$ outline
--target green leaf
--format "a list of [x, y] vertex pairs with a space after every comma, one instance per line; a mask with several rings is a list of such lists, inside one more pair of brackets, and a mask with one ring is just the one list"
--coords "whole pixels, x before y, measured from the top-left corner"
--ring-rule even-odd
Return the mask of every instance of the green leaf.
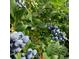
[[21, 53], [19, 51], [16, 55], [16, 59], [21, 59]]
[[43, 54], [45, 58], [45, 59], [49, 59], [51, 58], [47, 56], [46, 52], [43, 53]]
[[10, 13], [14, 19], [14, 13], [16, 5], [15, 4], [15, 0], [10, 0]]
[[46, 52], [47, 50], [47, 54], [48, 56], [57, 55], [61, 55], [65, 56], [67, 53], [68, 52], [66, 47], [59, 44], [59, 42], [55, 42], [57, 43], [52, 43], [48, 46]]
[[66, 58], [62, 55], [59, 55], [59, 59], [64, 59]]
[[52, 54], [51, 59], [58, 59], [58, 55], [53, 55]]

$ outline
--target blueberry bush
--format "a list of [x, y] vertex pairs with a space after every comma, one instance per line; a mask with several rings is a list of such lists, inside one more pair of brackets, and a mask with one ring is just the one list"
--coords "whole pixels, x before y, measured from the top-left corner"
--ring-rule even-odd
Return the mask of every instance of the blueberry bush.
[[67, 0], [10, 0], [10, 59], [69, 59], [69, 1]]

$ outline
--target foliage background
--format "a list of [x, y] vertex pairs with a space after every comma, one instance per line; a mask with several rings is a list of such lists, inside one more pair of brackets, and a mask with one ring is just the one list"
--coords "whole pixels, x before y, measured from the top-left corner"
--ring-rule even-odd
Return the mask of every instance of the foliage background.
[[[16, 4], [15, 0], [10, 0], [10, 25], [11, 32], [16, 31], [21, 31], [25, 34], [30, 36], [30, 40], [28, 44], [27, 43], [24, 49], [23, 47], [23, 52], [27, 52], [27, 50], [29, 47], [34, 48], [36, 48], [37, 49], [40, 56], [40, 59], [56, 59], [58, 58], [54, 56], [56, 55], [59, 56], [59, 59], [67, 59], [69, 55], [68, 56], [69, 52], [68, 54], [69, 46], [69, 40], [66, 40], [64, 42], [62, 41], [57, 41], [51, 40], [51, 39], [50, 35], [51, 36], [50, 32], [47, 27], [49, 25], [54, 25], [58, 26], [61, 30], [62, 31], [66, 33], [66, 37], [69, 39], [69, 9], [68, 0], [24, 0], [26, 4], [26, 8], [18, 8], [20, 7], [16, 6]], [[19, 57], [17, 57], [17, 59], [20, 58], [20, 54], [22, 52], [18, 53], [17, 56], [19, 53]], [[42, 56], [44, 57], [41, 57]]]

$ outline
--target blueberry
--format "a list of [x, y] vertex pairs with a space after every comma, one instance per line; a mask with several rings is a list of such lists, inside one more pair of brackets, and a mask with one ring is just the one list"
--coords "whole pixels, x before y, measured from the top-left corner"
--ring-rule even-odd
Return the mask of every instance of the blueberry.
[[56, 28], [52, 26], [48, 26], [48, 29], [51, 30], [55, 29]]
[[58, 33], [54, 33], [54, 35], [58, 35]]
[[33, 57], [32, 53], [31, 53], [27, 55], [27, 58], [30, 59]]
[[63, 40], [64, 40], [62, 37], [58, 39]]
[[34, 51], [30, 48], [29, 48], [26, 55], [26, 59], [31, 59], [33, 56], [32, 51]]
[[59, 40], [64, 40], [64, 37], [63, 36], [59, 36]]
[[25, 35], [21, 32], [16, 33], [18, 34], [19, 38], [20, 39]]
[[60, 33], [60, 29], [57, 29], [56, 32], [59, 33]]
[[19, 44], [22, 45], [23, 44], [23, 40], [18, 40]]
[[29, 40], [29, 36], [24, 36], [22, 39], [24, 43], [27, 43]]
[[15, 50], [15, 52], [20, 52], [21, 50], [20, 46], [19, 48], [18, 46]]
[[15, 43], [16, 40], [14, 40], [10, 39], [10, 43]]
[[28, 52], [31, 51], [32, 53], [32, 49], [30, 48], [29, 47]]
[[35, 59], [36, 58], [37, 59], [38, 56], [37, 51], [36, 49], [32, 50], [33, 49], [29, 48], [27, 54], [26, 55], [26, 59], [30, 59], [34, 58]]
[[37, 54], [37, 50], [35, 48], [32, 52], [34, 56]]
[[10, 47], [14, 46], [13, 45], [13, 43], [10, 43]]
[[[21, 50], [29, 40], [29, 36], [23, 36], [25, 35], [21, 32], [12, 32], [10, 35], [10, 54], [16, 54], [16, 53], [21, 51]], [[32, 50], [30, 49], [27, 50], [32, 53]], [[22, 58], [24, 58], [23, 56]], [[26, 58], [25, 57], [25, 59], [26, 59]]]
[[67, 41], [66, 34], [65, 32], [61, 32], [59, 28], [57, 27], [59, 26], [48, 26], [48, 29], [51, 30], [51, 36], [53, 36], [52, 39], [58, 40], [62, 40], [66, 39]]
[[14, 32], [10, 34], [10, 39], [13, 40], [17, 40], [19, 37], [17, 33], [18, 32]]
[[17, 46], [21, 45], [22, 43], [23, 45], [23, 41], [21, 40], [16, 40], [14, 45]]
[[25, 43], [21, 43], [23, 44], [20, 44], [20, 48], [23, 48], [25, 45]]
[[55, 32], [56, 34], [56, 29], [52, 30], [53, 35]]
[[31, 51], [29, 51], [28, 50], [27, 55], [29, 55], [33, 52]]
[[53, 39], [58, 40], [58, 37], [56, 36], [54, 37], [53, 38]]

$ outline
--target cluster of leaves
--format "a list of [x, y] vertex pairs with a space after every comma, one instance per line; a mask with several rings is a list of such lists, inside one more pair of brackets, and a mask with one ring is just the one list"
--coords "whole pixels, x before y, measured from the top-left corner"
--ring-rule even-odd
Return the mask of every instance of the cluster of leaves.
[[47, 48], [47, 50], [46, 50], [48, 55], [50, 56], [55, 55], [62, 56], [60, 55], [65, 56], [66, 56], [67, 52], [67, 48], [65, 46], [61, 45], [60, 44], [58, 40], [57, 42], [53, 42], [50, 44], [49, 45]]
[[[66, 56], [69, 54], [65, 52], [67, 48], [68, 49], [69, 49], [68, 46], [68, 41], [69, 40], [65, 40], [63, 43], [61, 40], [59, 45], [56, 44], [56, 42], [53, 44], [54, 43], [50, 44], [51, 40], [50, 41], [51, 37], [50, 39], [51, 34], [49, 33], [51, 33], [48, 29], [48, 25], [54, 25], [58, 26], [61, 30], [62, 31], [66, 33], [66, 35], [67, 39], [69, 38], [69, 20], [68, 15], [69, 17], [68, 12], [68, 0], [24, 0], [25, 2], [25, 4], [26, 8], [22, 8], [21, 6], [21, 8], [16, 5], [16, 1], [14, 0], [10, 0], [10, 7], [11, 5], [10, 10], [10, 16], [11, 22], [10, 20], [11, 25], [10, 23], [11, 29], [10, 27], [11, 31], [11, 32], [16, 31], [20, 31], [27, 35], [29, 35], [31, 40], [30, 44], [26, 46], [25, 47], [23, 50], [24, 52], [28, 50], [26, 49], [30, 47], [32, 48], [36, 48], [38, 51], [39, 55], [44, 52], [46, 52], [47, 45], [48, 47], [48, 48], [50, 47], [48, 50], [48, 51], [50, 50], [50, 52], [52, 57], [52, 54], [53, 53], [55, 53], [58, 55], [60, 54]], [[48, 53], [47, 53], [49, 57], [50, 54]], [[55, 50], [57, 50], [57, 53], [56, 52]], [[52, 53], [51, 53], [51, 52], [52, 50]], [[50, 46], [53, 46], [51, 47]]]

